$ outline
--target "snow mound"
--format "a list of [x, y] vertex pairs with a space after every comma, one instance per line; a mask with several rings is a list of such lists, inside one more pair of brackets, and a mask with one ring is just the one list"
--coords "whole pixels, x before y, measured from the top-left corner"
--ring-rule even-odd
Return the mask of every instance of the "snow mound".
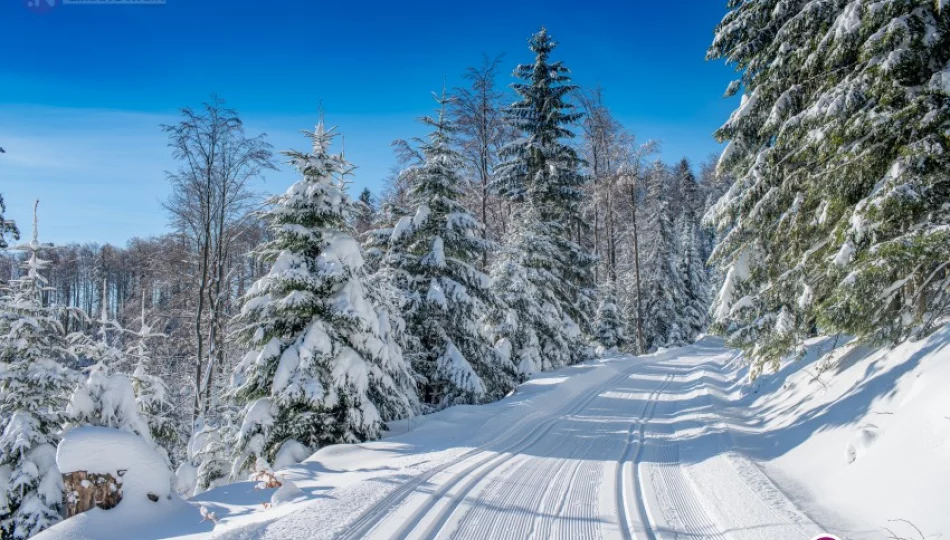
[[62, 522], [36, 536], [32, 540], [149, 540], [172, 537], [185, 533], [210, 532], [213, 526], [211, 522], [203, 522], [198, 508], [184, 501], [173, 492], [172, 476], [162, 456], [155, 452], [145, 440], [133, 433], [107, 428], [85, 426], [68, 431], [59, 446], [56, 455], [57, 465], [63, 473], [83, 471], [99, 474], [110, 474], [122, 480], [123, 499], [115, 508], [108, 510], [96, 508]]
[[299, 442], [291, 439], [283, 443], [277, 453], [273, 465], [274, 470], [283, 469], [297, 464], [303, 461], [313, 454], [313, 451], [306, 446]]
[[296, 501], [301, 499], [306, 498], [306, 494], [292, 481], [284, 479], [280, 488], [279, 488], [271, 495], [271, 505], [276, 506], [282, 504]]
[[123, 500], [120, 506], [130, 500], [145, 499], [150, 495], [168, 499], [172, 491], [172, 476], [161, 456], [142, 438], [135, 434], [114, 429], [87, 426], [69, 430], [58, 447], [56, 459], [60, 472], [67, 473], [81, 471], [99, 474], [109, 474], [122, 481]]
[[861, 428], [853, 440], [846, 445], [846, 457], [848, 463], [852, 463], [867, 452], [878, 438], [878, 428], [873, 425], [868, 425]]

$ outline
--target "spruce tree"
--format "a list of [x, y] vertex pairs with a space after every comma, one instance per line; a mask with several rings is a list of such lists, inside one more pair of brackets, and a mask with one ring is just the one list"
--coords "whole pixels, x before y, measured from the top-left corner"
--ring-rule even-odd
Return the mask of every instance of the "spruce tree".
[[333, 443], [351, 443], [377, 438], [384, 422], [411, 414], [414, 402], [411, 373], [398, 347], [385, 339], [386, 321], [370, 301], [366, 289], [362, 255], [350, 224], [356, 209], [348, 197], [342, 177], [350, 170], [342, 156], [329, 153], [333, 136], [321, 122], [309, 136], [314, 141], [311, 153], [287, 152], [303, 178], [274, 200], [265, 215], [273, 238], [259, 251], [260, 260], [271, 265], [269, 272], [252, 286], [243, 300], [237, 336], [251, 350], [236, 370], [234, 395], [244, 407], [244, 418], [237, 435], [234, 473], [239, 476], [261, 462], [271, 463], [283, 442], [293, 439], [313, 449]]
[[176, 448], [183, 437], [172, 417], [174, 406], [169, 398], [167, 385], [161, 376], [151, 372], [155, 363], [150, 345], [151, 340], [166, 338], [164, 334], [155, 331], [146, 319], [145, 298], [143, 292], [139, 329], [131, 335], [134, 339], [125, 352], [126, 357], [134, 364], [131, 379], [139, 412], [146, 422], [153, 441], [166, 451]]
[[679, 274], [683, 281], [681, 298], [677, 311], [683, 339], [687, 342], [691, 342], [707, 328], [709, 304], [708, 279], [703, 252], [706, 238], [700, 227], [699, 211], [703, 203], [702, 191], [691, 170], [689, 162], [684, 158], [677, 167], [676, 176], [679, 183], [678, 195], [681, 208], [677, 225], [679, 245], [677, 251], [680, 256]]
[[15, 222], [5, 219], [3, 214], [6, 210], [6, 208], [2, 195], [0, 195], [0, 249], [6, 249], [8, 246], [7, 238], [11, 238], [15, 240], [19, 240], [19, 231], [15, 223]]
[[617, 304], [616, 287], [609, 283], [601, 287], [600, 298], [595, 320], [595, 331], [594, 336], [596, 343], [607, 350], [624, 348], [628, 341], [625, 331], [625, 324]]
[[[132, 360], [119, 345], [127, 332], [117, 321], [110, 318], [108, 314], [107, 286], [103, 280], [101, 309], [96, 338], [80, 335], [73, 338], [73, 348], [79, 356], [94, 363], [83, 371], [87, 376], [75, 385], [66, 410], [70, 427], [86, 425], [111, 428], [134, 433], [140, 436], [170, 463], [166, 449], [153, 438], [153, 430], [149, 420], [157, 422], [165, 429], [169, 428], [167, 418], [161, 419], [145, 416], [136, 389], [150, 392], [146, 399], [154, 401], [154, 391], [163, 392], [164, 386], [154, 387], [155, 379], [148, 379], [148, 386], [142, 385], [143, 381], [128, 374], [133, 368]], [[140, 353], [143, 349], [141, 344], [136, 348]], [[138, 362], [144, 360], [140, 355]]]
[[538, 253], [545, 254], [553, 250], [547, 225], [533, 209], [533, 203], [525, 202], [520, 205], [520, 214], [509, 232], [509, 238], [492, 267], [491, 276], [491, 289], [497, 294], [499, 302], [488, 315], [487, 321], [495, 341], [495, 347], [517, 371], [520, 381], [534, 373], [555, 369], [577, 362], [585, 357], [580, 329], [560, 308], [560, 300], [551, 284], [556, 278], [546, 270], [545, 261], [538, 258]]
[[736, 183], [708, 214], [724, 236], [714, 255], [727, 277], [715, 305], [717, 328], [750, 353], [759, 369], [800, 348], [804, 339], [818, 332], [847, 332], [868, 340], [895, 340], [926, 330], [935, 318], [946, 314], [948, 295], [946, 261], [950, 246], [950, 214], [945, 203], [950, 193], [950, 156], [946, 135], [950, 121], [950, 21], [943, 1], [842, 2], [735, 1], [720, 25], [708, 56], [735, 64], [742, 74], [728, 93], [743, 91], [742, 102], [716, 136], [729, 144], [721, 159], [722, 168], [736, 177]]
[[50, 266], [41, 254], [52, 246], [38, 242], [37, 220], [35, 212], [32, 242], [16, 247], [27, 252], [29, 256], [24, 264], [24, 275], [10, 283], [10, 287], [0, 297], [0, 537], [20, 540], [34, 535], [61, 520], [62, 506], [62, 480], [55, 463], [55, 453], [65, 419], [65, 402], [75, 378], [63, 362], [72, 354], [60, 320], [61, 310], [44, 305], [44, 295], [48, 290], [47, 280], [41, 273]]
[[513, 388], [514, 374], [510, 364], [491, 347], [479, 324], [479, 315], [496, 302], [488, 287], [488, 277], [476, 267], [491, 245], [482, 235], [482, 226], [462, 204], [463, 186], [459, 171], [462, 166], [462, 158], [452, 147], [453, 128], [446, 119], [447, 99], [443, 91], [436, 118], [423, 117], [422, 122], [433, 130], [426, 139], [417, 141], [424, 162], [406, 170], [411, 215], [403, 217], [394, 228], [381, 272], [401, 293], [408, 340], [406, 354], [422, 380], [420, 392], [423, 402], [437, 409], [459, 403], [475, 403], [497, 400]]
[[[520, 99], [506, 111], [507, 121], [522, 135], [501, 150], [503, 161], [498, 167], [494, 188], [515, 203], [515, 223], [502, 259], [493, 272], [495, 292], [501, 297], [511, 299], [514, 295], [504, 287], [528, 288], [536, 290], [537, 297], [530, 300], [543, 308], [545, 318], [560, 318], [561, 329], [546, 328], [541, 334], [549, 334], [549, 338], [542, 338], [541, 348], [551, 356], [543, 361], [550, 365], [580, 361], [586, 353], [578, 330], [591, 332], [590, 318], [593, 311], [593, 267], [597, 259], [574, 242], [574, 234], [584, 228], [578, 215], [585, 179], [578, 170], [582, 162], [567, 140], [574, 136], [569, 127], [580, 118], [567, 98], [574, 89], [567, 68], [560, 62], [551, 61], [550, 56], [556, 44], [543, 28], [528, 41], [535, 56], [535, 63], [516, 67], [515, 74], [521, 81], [512, 85]], [[524, 341], [502, 330], [497, 337], [514, 342]], [[529, 320], [542, 314], [518, 313], [516, 319]], [[517, 365], [532, 361], [528, 356], [518, 357], [512, 360]], [[515, 277], [530, 279], [530, 287], [522, 286]], [[529, 351], [530, 345], [514, 345], [514, 350]]]
[[680, 274], [679, 242], [676, 236], [673, 211], [670, 202], [670, 192], [675, 189], [665, 165], [657, 160], [648, 180], [646, 211], [644, 218], [646, 237], [643, 262], [644, 272], [644, 319], [643, 326], [645, 346], [647, 350], [684, 344], [685, 340], [684, 330], [681, 324], [679, 308], [684, 304], [683, 278]]

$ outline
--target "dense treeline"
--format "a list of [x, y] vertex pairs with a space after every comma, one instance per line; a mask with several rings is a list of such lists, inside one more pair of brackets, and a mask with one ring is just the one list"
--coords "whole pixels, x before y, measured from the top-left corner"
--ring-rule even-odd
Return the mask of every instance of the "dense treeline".
[[715, 328], [754, 358], [756, 372], [790, 354], [803, 354], [804, 340], [820, 333], [847, 333], [869, 341], [889, 342], [925, 335], [947, 316], [950, 305], [950, 206], [950, 151], [950, 13], [944, 1], [800, 1], [733, 1], [707, 56], [735, 64], [742, 76], [728, 88], [731, 95], [743, 91], [742, 103], [716, 135], [729, 143], [720, 163], [737, 181], [708, 216], [724, 237], [713, 257], [726, 279], [714, 306]]

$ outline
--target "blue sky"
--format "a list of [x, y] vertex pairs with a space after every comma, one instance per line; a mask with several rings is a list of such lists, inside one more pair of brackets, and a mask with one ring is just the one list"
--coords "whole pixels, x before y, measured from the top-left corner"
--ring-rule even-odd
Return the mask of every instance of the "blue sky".
[[[240, 111], [251, 134], [266, 132], [277, 150], [307, 147], [299, 131], [313, 126], [321, 100], [328, 120], [346, 135], [347, 157], [358, 166], [355, 187], [376, 190], [394, 163], [389, 142], [422, 133], [414, 120], [432, 109], [431, 91], [461, 84], [464, 67], [479, 63], [483, 54], [505, 54], [504, 80], [517, 63], [532, 60], [525, 40], [543, 24], [560, 44], [555, 56], [567, 63], [579, 85], [601, 85], [613, 114], [641, 139], [659, 139], [665, 160], [685, 156], [697, 161], [720, 149], [710, 135], [727, 117], [734, 103], [720, 97], [732, 76], [730, 67], [703, 61], [714, 27], [725, 12], [725, 0], [676, 2], [629, 0], [578, 2], [557, 0], [456, 2], [264, 1], [167, 0], [165, 5], [58, 5], [40, 14], [26, 7], [28, 0], [0, 1], [0, 144], [9, 152], [0, 158], [0, 190], [8, 204], [8, 216], [28, 225], [33, 199], [41, 198], [41, 237], [51, 241], [109, 242], [123, 244], [130, 237], [162, 233], [168, 220], [160, 202], [169, 194], [164, 172], [175, 167], [158, 124], [173, 122], [180, 106], [197, 106], [214, 91]], [[264, 192], [283, 191], [295, 175], [284, 165], [257, 187]]]

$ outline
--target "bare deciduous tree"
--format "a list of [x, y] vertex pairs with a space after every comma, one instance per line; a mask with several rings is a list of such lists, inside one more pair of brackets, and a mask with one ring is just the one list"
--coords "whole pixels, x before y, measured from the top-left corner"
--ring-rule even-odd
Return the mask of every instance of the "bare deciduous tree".
[[[506, 204], [492, 194], [490, 189], [500, 149], [511, 138], [511, 130], [503, 120], [503, 101], [506, 95], [498, 87], [496, 81], [503, 56], [492, 57], [484, 56], [481, 66], [467, 68], [464, 76], [470, 87], [454, 89], [451, 110], [452, 121], [458, 129], [460, 137], [459, 148], [470, 170], [470, 180], [473, 185], [472, 196], [472, 205], [481, 221], [485, 226], [483, 230], [486, 239], [496, 240], [503, 235], [507, 227]], [[488, 266], [488, 253], [483, 256], [483, 268]]]
[[216, 362], [220, 365], [224, 363], [224, 328], [230, 294], [226, 294], [229, 275], [227, 269], [234, 242], [245, 232], [252, 207], [257, 200], [249, 184], [267, 169], [274, 169], [272, 149], [264, 134], [249, 138], [236, 111], [225, 106], [225, 102], [216, 95], [198, 110], [183, 108], [179, 124], [161, 126], [168, 135], [173, 156], [182, 163], [177, 171], [167, 174], [173, 189], [165, 207], [171, 216], [172, 224], [189, 241], [194, 259], [192, 279], [195, 287], [193, 310], [193, 336], [195, 344], [195, 393], [194, 414], [196, 418], [203, 413], [210, 397], [209, 388]]

